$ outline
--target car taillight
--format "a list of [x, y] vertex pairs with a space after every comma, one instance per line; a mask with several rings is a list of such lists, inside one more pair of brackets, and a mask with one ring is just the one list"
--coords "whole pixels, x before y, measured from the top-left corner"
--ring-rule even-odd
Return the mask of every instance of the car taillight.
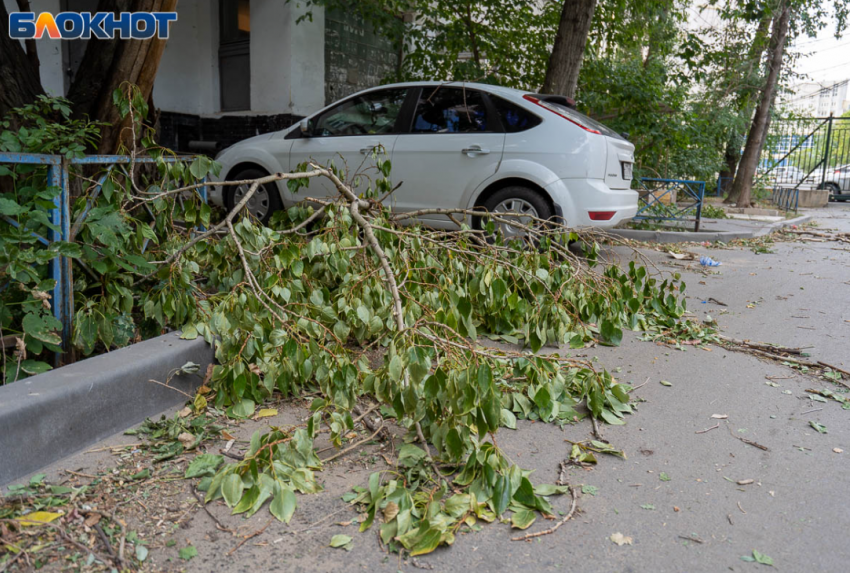
[[588, 132], [601, 135], [601, 132], [581, 122], [580, 118], [568, 116], [561, 112], [557, 107], [530, 94], [525, 94], [523, 98], [575, 124]]
[[588, 212], [590, 220], [599, 221], [607, 221], [613, 218], [617, 211], [590, 211]]

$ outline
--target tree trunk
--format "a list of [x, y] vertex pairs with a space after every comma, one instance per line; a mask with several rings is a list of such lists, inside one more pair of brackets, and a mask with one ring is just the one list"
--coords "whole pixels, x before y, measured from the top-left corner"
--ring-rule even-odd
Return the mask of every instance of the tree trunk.
[[590, 28], [597, 0], [565, 0], [560, 19], [558, 30], [548, 64], [544, 84], [542, 88], [542, 93], [561, 94], [571, 98], [575, 97], [579, 74]]
[[[769, 13], [765, 7], [763, 16], [760, 20], [751, 45], [746, 56], [749, 63], [748, 71], [744, 79], [745, 85], [740, 90], [736, 99], [736, 106], [739, 116], [744, 117], [750, 122], [753, 111], [753, 97], [755, 89], [751, 86], [756, 82], [761, 60], [768, 47], [766, 42], [771, 21]], [[724, 155], [726, 166], [720, 173], [721, 178], [734, 179], [741, 156], [740, 150], [742, 134], [733, 128], [728, 138]], [[726, 190], [732, 185], [727, 184]]]
[[780, 14], [774, 18], [770, 46], [770, 58], [768, 64], [768, 75], [748, 134], [747, 140], [732, 188], [725, 202], [732, 203], [745, 207], [751, 205], [750, 194], [759, 159], [765, 140], [765, 127], [769, 120], [770, 109], [772, 104], [782, 65], [785, 43], [789, 26], [791, 7], [783, 3]]
[[9, 16], [4, 2], [0, 1], [0, 118], [4, 117], [11, 109], [31, 103], [43, 90], [40, 81], [36, 54], [33, 58], [25, 52], [19, 41], [9, 38]]
[[[110, 124], [103, 128], [97, 153], [108, 154], [116, 153], [122, 145], [126, 147], [133, 145], [129, 117], [122, 120], [112, 98], [113, 92], [126, 82], [137, 85], [145, 101], [149, 100], [166, 40], [156, 37], [146, 40], [123, 41], [119, 39], [101, 40], [90, 40], [80, 66], [80, 70], [70, 88], [68, 97], [74, 105], [74, 113], [77, 118], [87, 116]], [[98, 11], [126, 12], [151, 11], [176, 11], [177, 0], [100, 0]]]

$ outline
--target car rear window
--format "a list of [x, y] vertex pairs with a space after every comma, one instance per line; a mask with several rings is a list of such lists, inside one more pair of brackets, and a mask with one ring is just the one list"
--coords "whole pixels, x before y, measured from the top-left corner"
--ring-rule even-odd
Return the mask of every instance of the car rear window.
[[540, 124], [542, 120], [537, 116], [525, 109], [495, 95], [488, 94], [498, 113], [504, 129], [508, 133], [512, 133], [521, 132], [532, 128]]

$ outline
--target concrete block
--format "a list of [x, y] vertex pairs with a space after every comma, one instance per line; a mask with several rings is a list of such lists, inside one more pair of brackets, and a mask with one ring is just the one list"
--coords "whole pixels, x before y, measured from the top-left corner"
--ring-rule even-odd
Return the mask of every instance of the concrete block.
[[799, 197], [798, 208], [820, 208], [827, 207], [830, 193], [827, 189], [822, 190], [818, 189], [801, 189], [799, 191]]
[[76, 452], [164, 410], [185, 401], [186, 397], [178, 392], [150, 382], [151, 378], [164, 383], [170, 372], [191, 361], [200, 365], [199, 374], [175, 376], [169, 385], [191, 394], [200, 384], [209, 364], [214, 362], [214, 350], [203, 339], [181, 340], [175, 332], [94, 357], [7, 385], [0, 387], [0, 485], [5, 485], [18, 478]]

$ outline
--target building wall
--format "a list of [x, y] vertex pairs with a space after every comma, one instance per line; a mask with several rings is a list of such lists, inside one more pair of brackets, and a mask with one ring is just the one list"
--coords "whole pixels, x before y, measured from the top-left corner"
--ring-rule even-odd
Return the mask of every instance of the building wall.
[[295, 21], [307, 11], [306, 6], [300, 3], [277, 0], [251, 0], [251, 110], [256, 113], [271, 114], [288, 113], [301, 116], [310, 114], [324, 106], [324, 63], [325, 45], [323, 32], [325, 27], [324, 8], [312, 7], [312, 21], [306, 19], [299, 23]]
[[219, 73], [218, 68], [218, 2], [205, 0], [179, 0], [177, 9], [178, 19], [170, 25], [170, 35], [161, 60], [154, 86], [153, 98], [155, 107], [171, 112], [200, 115], [217, 113], [220, 109]]
[[399, 55], [390, 41], [379, 35], [361, 19], [351, 14], [338, 11], [331, 11], [326, 14], [324, 27], [325, 43], [324, 74], [325, 84], [324, 99], [327, 104], [363, 89], [381, 84], [384, 79], [397, 70], [399, 63]]

